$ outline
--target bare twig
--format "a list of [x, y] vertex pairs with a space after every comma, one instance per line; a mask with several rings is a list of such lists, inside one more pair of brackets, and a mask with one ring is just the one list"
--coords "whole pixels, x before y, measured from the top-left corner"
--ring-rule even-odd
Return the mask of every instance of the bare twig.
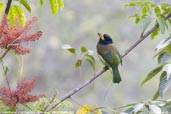
[[[109, 69], [108, 67], [104, 67], [104, 68], [98, 71], [94, 76], [95, 77], [93, 77], [89, 79], [84, 83], [79, 86], [68, 93], [59, 100], [61, 101], [57, 103], [47, 110], [45, 111], [49, 111], [53, 109], [60, 104], [60, 103], [69, 98], [75, 94], [88, 85], [92, 82], [97, 78], [101, 76], [103, 73]], [[144, 34], [141, 34], [140, 38], [132, 45], [126, 50], [122, 56], [123, 59], [129, 52], [130, 52], [145, 39], [155, 30], [160, 26], [157, 24], [149, 30]], [[166, 20], [171, 17], [171, 12], [166, 16]]]
[[4, 52], [0, 58], [0, 61], [4, 58], [9, 51], [10, 49], [10, 47], [8, 47]]
[[8, 0], [5, 10], [5, 14], [8, 15], [9, 11], [12, 1], [13, 0]]

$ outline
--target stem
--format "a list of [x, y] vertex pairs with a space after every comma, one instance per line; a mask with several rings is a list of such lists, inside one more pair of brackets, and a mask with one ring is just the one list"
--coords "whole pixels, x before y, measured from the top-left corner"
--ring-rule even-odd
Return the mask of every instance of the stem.
[[5, 10], [5, 14], [8, 15], [9, 11], [12, 1], [13, 0], [8, 0]]
[[[108, 67], [104, 67], [104, 68], [98, 71], [95, 75], [95, 76], [89, 79], [84, 83], [76, 88], [72, 90], [61, 98], [60, 101], [47, 110], [44, 111], [49, 111], [53, 109], [60, 104], [60, 103], [69, 98], [75, 94], [88, 85], [92, 82], [97, 78], [101, 76], [103, 73], [109, 69]], [[158, 24], [154, 24], [156, 25], [150, 29], [150, 30], [145, 33], [147, 34], [141, 34], [140, 38], [132, 45], [126, 50], [122, 56], [123, 59], [129, 52], [130, 52], [138, 45], [144, 40], [155, 30], [160, 26]], [[166, 20], [171, 17], [171, 12], [166, 16]]]
[[0, 61], [4, 58], [11, 48], [9, 46], [5, 51], [0, 58]]

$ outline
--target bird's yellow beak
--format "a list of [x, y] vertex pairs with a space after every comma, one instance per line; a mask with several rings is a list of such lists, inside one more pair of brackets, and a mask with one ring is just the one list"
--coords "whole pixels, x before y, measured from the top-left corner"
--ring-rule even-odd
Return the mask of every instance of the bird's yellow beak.
[[96, 34], [98, 34], [100, 39], [103, 40], [105, 40], [105, 38], [103, 37], [104, 36], [99, 33]]

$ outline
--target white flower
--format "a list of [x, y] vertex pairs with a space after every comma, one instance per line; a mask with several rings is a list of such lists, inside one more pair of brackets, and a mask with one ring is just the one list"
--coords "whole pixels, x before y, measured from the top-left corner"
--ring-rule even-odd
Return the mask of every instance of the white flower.
[[93, 55], [94, 51], [93, 53], [93, 50], [88, 50], [88, 55]]
[[65, 45], [62, 45], [62, 49], [68, 49], [72, 48], [71, 45], [67, 44], [63, 44]]

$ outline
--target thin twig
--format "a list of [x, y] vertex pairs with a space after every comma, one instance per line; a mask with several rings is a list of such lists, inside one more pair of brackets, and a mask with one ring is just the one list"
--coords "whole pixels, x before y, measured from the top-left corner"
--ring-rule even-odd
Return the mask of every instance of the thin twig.
[[0, 58], [0, 61], [4, 58], [9, 51], [10, 49], [10, 47], [8, 47], [4, 52]]
[[[75, 94], [88, 85], [92, 82], [97, 78], [101, 76], [103, 73], [109, 69], [108, 67], [104, 67], [104, 68], [98, 71], [94, 76], [95, 77], [93, 77], [89, 79], [84, 83], [71, 91], [61, 98], [60, 101], [47, 110], [45, 111], [49, 111], [53, 109], [60, 104], [60, 103], [69, 98]], [[144, 40], [155, 30], [160, 26], [157, 24], [149, 30], [144, 34], [141, 34], [140, 38], [132, 45], [126, 50], [122, 56], [122, 58], [123, 58], [130, 52], [138, 45]], [[171, 12], [166, 16], [166, 20], [171, 17]]]
[[8, 0], [5, 10], [5, 14], [8, 15], [9, 11], [12, 1], [13, 0]]

